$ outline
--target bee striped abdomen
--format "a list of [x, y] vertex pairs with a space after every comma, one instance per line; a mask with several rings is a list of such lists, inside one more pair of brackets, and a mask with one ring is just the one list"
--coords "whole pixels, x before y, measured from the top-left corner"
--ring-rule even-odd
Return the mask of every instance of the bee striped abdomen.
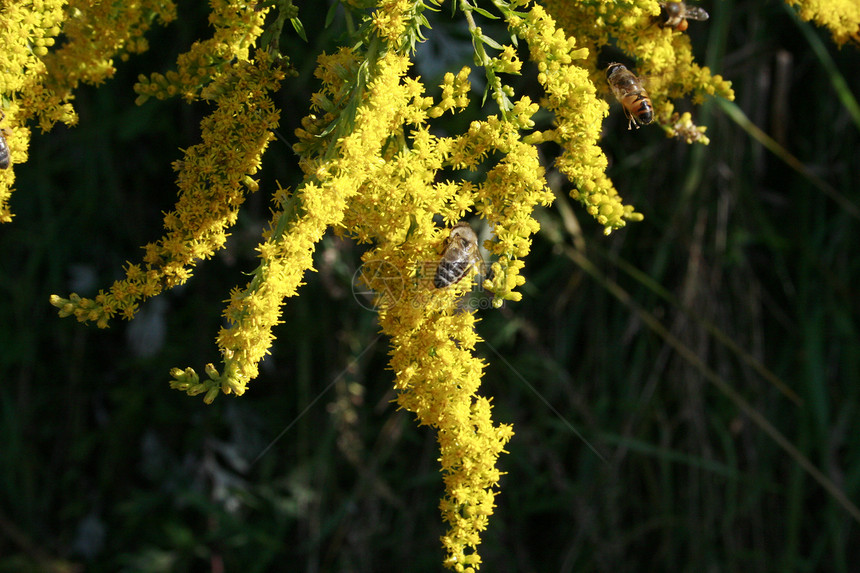
[[443, 288], [457, 283], [464, 277], [472, 265], [472, 261], [443, 261], [438, 264], [434, 279], [434, 286], [437, 288]]
[[[9, 167], [11, 159], [11, 153], [6, 139], [4, 130], [0, 127], [0, 169], [6, 169]], [[1, 112], [0, 121], [5, 120], [5, 113]]]
[[4, 135], [0, 131], [0, 169], [7, 169], [10, 164], [10, 151]]
[[631, 107], [635, 108], [632, 112], [636, 121], [644, 125], [650, 124], [653, 120], [653, 107], [650, 98], [645, 95], [638, 94]]
[[622, 64], [612, 63], [607, 67], [606, 74], [608, 83], [615, 97], [621, 104], [628, 121], [628, 129], [634, 126], [638, 128], [640, 124], [646, 125], [652, 122], [654, 118], [653, 106], [647, 92], [643, 86], [640, 79]]
[[473, 265], [480, 264], [479, 269], [483, 267], [476, 235], [467, 222], [460, 222], [451, 229], [449, 236], [446, 240], [441, 259], [437, 265], [433, 283], [437, 289], [445, 288], [459, 282], [468, 272]]

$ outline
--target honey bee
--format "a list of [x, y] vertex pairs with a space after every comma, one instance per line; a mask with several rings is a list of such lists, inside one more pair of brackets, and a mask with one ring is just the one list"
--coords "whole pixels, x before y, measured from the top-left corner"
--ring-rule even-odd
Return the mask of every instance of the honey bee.
[[610, 63], [606, 70], [607, 81], [614, 95], [621, 104], [628, 119], [628, 130], [634, 126], [638, 129], [640, 125], [646, 125], [652, 122], [654, 116], [653, 105], [647, 92], [642, 85], [641, 80], [623, 65], [618, 63]]
[[665, 2], [660, 2], [661, 9], [660, 16], [661, 22], [659, 27], [672, 27], [681, 32], [685, 31], [688, 26], [688, 20], [704, 21], [709, 19], [709, 14], [702, 8], [695, 6], [688, 6], [682, 1], [669, 1]]
[[[5, 137], [6, 132], [0, 127], [0, 169], [7, 169], [10, 164], [11, 155], [9, 147]], [[0, 122], [2, 122], [5, 117], [5, 113], [0, 110]]]
[[466, 275], [473, 265], [478, 265], [478, 270], [482, 271], [484, 263], [479, 250], [477, 236], [468, 223], [460, 222], [451, 229], [449, 236], [445, 241], [445, 246], [440, 260], [437, 266], [434, 281], [434, 286], [439, 289], [456, 284]]

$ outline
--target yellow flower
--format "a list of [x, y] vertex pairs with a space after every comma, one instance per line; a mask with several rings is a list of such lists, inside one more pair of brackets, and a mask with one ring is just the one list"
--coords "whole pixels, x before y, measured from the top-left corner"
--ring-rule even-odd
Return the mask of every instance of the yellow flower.
[[225, 2], [213, 2], [213, 11], [209, 20], [214, 29], [213, 37], [206, 40], [194, 42], [189, 50], [177, 57], [177, 70], [169, 72], [165, 75], [154, 73], [148, 78], [142, 75], [134, 89], [139, 95], [136, 102], [141, 105], [150, 97], [161, 99], [179, 95], [188, 102], [200, 99], [220, 100], [221, 90], [230, 89], [224, 84], [231, 76], [223, 73], [234, 60], [247, 61], [254, 43], [263, 31], [261, 27], [268, 9], [257, 10], [254, 5], [243, 2]]
[[[555, 16], [567, 33], [576, 38], [577, 45], [587, 48], [586, 66], [591, 72], [590, 76], [594, 85], [599, 87], [599, 93], [605, 97], [609, 96], [603, 69], [597, 69], [597, 59], [602, 48], [614, 41], [613, 49], [620, 49], [636, 62], [636, 74], [648, 78], [648, 91], [655, 108], [656, 123], [664, 125], [671, 123], [671, 100], [690, 96], [694, 103], [701, 103], [705, 96], [718, 96], [731, 100], [735, 97], [730, 84], [718, 75], [712, 75], [708, 67], [701, 67], [694, 62], [690, 41], [687, 35], [672, 28], [665, 28], [654, 25], [660, 11], [657, 0], [637, 0], [627, 7], [605, 0], [595, 3], [579, 3], [560, 0], [546, 0], [547, 11]], [[594, 26], [595, 19], [599, 19], [606, 24]], [[693, 138], [688, 141], [706, 142], [703, 138]]]
[[[174, 211], [165, 215], [164, 222], [167, 233], [163, 239], [147, 246], [144, 259], [146, 274], [136, 265], [128, 265], [126, 278], [115, 282], [111, 289], [113, 296], [95, 300], [54, 297], [51, 302], [59, 308], [82, 305], [88, 312], [74, 314], [80, 321], [96, 321], [100, 327], [107, 327], [110, 317], [119, 312], [126, 319], [132, 318], [139, 302], [160, 292], [164, 286], [169, 288], [184, 283], [190, 276], [191, 270], [198, 260], [208, 258], [225, 244], [227, 229], [235, 222], [237, 210], [244, 200], [247, 176], [255, 172], [261, 155], [272, 138], [271, 129], [277, 125], [278, 117], [264, 91], [276, 89], [281, 73], [273, 67], [265, 53], [259, 52], [256, 62], [237, 62], [224, 72], [229, 79], [222, 79], [226, 87], [220, 94], [217, 110], [202, 122], [202, 143], [186, 149], [184, 160], [177, 164], [180, 195]], [[248, 100], [248, 93], [259, 93], [260, 100]]]
[[538, 78], [547, 93], [546, 106], [556, 114], [555, 140], [565, 149], [555, 165], [578, 187], [571, 194], [586, 205], [587, 209], [605, 228], [606, 233], [625, 225], [625, 219], [639, 220], [641, 216], [622, 203], [618, 194], [605, 172], [608, 161], [597, 143], [607, 111], [607, 104], [597, 97], [587, 69], [574, 63], [584, 59], [588, 52], [575, 48], [576, 42], [571, 38], [566, 37], [542, 8], [536, 7], [523, 19], [516, 19], [511, 22], [514, 31], [528, 42], [532, 60], [536, 62], [540, 73]]
[[850, 41], [860, 45], [860, 4], [854, 0], [786, 0], [787, 4], [798, 7], [798, 13], [801, 19], [814, 22], [830, 29], [834, 42], [840, 46]]

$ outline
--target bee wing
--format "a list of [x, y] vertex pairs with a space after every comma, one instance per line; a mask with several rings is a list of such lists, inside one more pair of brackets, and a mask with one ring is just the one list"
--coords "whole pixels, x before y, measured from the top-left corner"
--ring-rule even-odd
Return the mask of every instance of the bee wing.
[[472, 266], [476, 266], [478, 273], [484, 276], [484, 262], [477, 244], [459, 237], [453, 239], [451, 248], [455, 248], [456, 255], [450, 257], [447, 249], [438, 265], [434, 278], [434, 286], [440, 289], [458, 283], [468, 273]]
[[684, 17], [689, 20], [704, 21], [709, 19], [709, 14], [703, 9], [699, 7], [695, 6], [687, 6], [685, 12]]
[[485, 270], [485, 265], [484, 260], [481, 253], [481, 249], [479, 245], [480, 240], [473, 245], [471, 247], [470, 255], [469, 255], [472, 262], [476, 267], [479, 274], [483, 275]]
[[483, 284], [483, 281], [488, 278], [489, 268], [485, 262], [480, 252], [480, 249], [476, 249], [473, 259], [473, 265], [475, 266], [479, 284]]

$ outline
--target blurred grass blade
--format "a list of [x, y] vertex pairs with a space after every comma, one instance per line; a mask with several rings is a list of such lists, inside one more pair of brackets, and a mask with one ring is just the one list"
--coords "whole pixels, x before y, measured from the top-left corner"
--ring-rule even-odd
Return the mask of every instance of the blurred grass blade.
[[635, 313], [640, 320], [694, 368], [732, 402], [758, 427], [763, 431], [824, 489], [856, 522], [860, 524], [860, 510], [833, 481], [823, 473], [783, 434], [773, 425], [726, 381], [704, 363], [696, 353], [675, 336], [652, 314], [639, 306], [623, 288], [604, 274], [582, 253], [568, 245], [560, 245], [567, 256], [586, 273], [596, 280], [603, 288]]
[[[679, 310], [700, 325], [716, 340], [731, 351], [742, 362], [750, 367], [785, 396], [800, 407], [804, 403], [798, 394], [762, 363], [732, 340], [729, 336], [712, 323], [704, 319], [697, 313], [681, 304], [677, 298], [650, 276], [623, 259], [611, 258], [600, 247], [590, 247], [595, 251], [673, 307]], [[585, 244], [581, 230], [566, 198], [557, 196], [556, 205], [562, 217], [563, 226], [574, 242], [574, 248], [580, 252], [585, 252]], [[548, 237], [555, 244], [562, 244], [561, 235]], [[542, 221], [541, 230], [548, 228]]]
[[[620, 259], [611, 259], [614, 265], [642, 284], [652, 292], [683, 313], [704, 328], [711, 336], [737, 356], [739, 360], [746, 364], [776, 388], [785, 396], [799, 406], [804, 404], [798, 394], [763, 364], [739, 345], [715, 325], [702, 317], [691, 309], [683, 305], [667, 290], [645, 273], [628, 262]], [[607, 258], [605, 253], [600, 253]]]
[[769, 150], [790, 167], [806, 179], [840, 206], [844, 211], [860, 221], [860, 209], [841, 193], [826, 182], [814, 174], [798, 159], [752, 122], [737, 105], [721, 98], [714, 99], [720, 107], [730, 118], [753, 138]]

